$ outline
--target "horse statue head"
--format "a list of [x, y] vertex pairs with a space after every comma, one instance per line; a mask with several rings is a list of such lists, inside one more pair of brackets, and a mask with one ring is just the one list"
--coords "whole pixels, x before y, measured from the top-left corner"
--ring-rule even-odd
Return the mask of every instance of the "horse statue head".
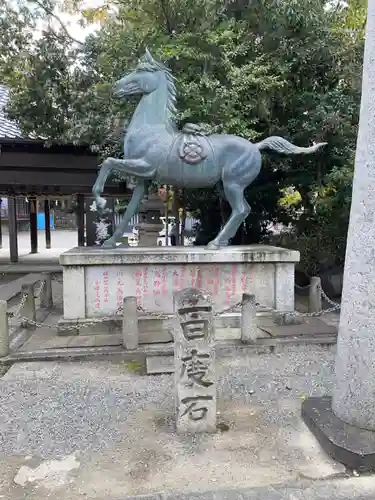
[[[137, 95], [141, 96], [135, 115], [142, 126], [146, 123], [149, 125], [163, 124], [169, 133], [175, 133], [176, 99], [176, 93], [175, 80], [169, 69], [161, 63], [156, 62], [147, 48], [145, 54], [142, 58], [134, 70], [117, 81], [114, 89], [114, 93], [117, 97], [122, 98], [131, 95]], [[138, 123], [132, 120], [134, 126], [139, 124]]]
[[165, 81], [165, 79], [172, 84], [174, 79], [168, 68], [161, 63], [155, 61], [148, 49], [146, 49], [145, 54], [137, 66], [135, 70], [123, 77], [115, 83], [114, 95], [120, 98], [130, 95], [139, 95], [150, 94], [158, 88], [162, 80]]

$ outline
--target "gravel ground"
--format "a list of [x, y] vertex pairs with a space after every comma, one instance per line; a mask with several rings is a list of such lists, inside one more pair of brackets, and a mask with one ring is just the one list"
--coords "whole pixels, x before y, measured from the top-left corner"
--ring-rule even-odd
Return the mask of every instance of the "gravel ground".
[[[100, 499], [162, 491], [199, 491], [219, 488], [248, 487], [278, 484], [301, 478], [325, 478], [343, 472], [343, 467], [334, 463], [323, 454], [299, 417], [301, 397], [331, 393], [334, 356], [333, 348], [297, 346], [284, 348], [278, 352], [258, 355], [234, 352], [217, 360], [219, 421], [229, 424], [229, 431], [213, 435], [177, 436], [174, 431], [174, 385], [172, 376], [145, 377], [137, 374], [134, 365], [105, 362], [65, 363], [31, 363], [14, 365], [0, 381], [0, 491], [7, 498], [36, 500], [43, 491], [46, 499], [50, 494], [57, 500], [73, 500], [80, 498]], [[68, 457], [68, 463], [79, 463], [70, 473], [49, 475], [16, 487], [18, 496], [14, 496], [12, 478], [22, 466], [28, 463], [35, 467]]]
[[[134, 413], [154, 407], [169, 413], [173, 408], [174, 378], [169, 375], [153, 377], [140, 376], [128, 370], [126, 364], [117, 364], [104, 361], [90, 362], [58, 363], [21, 363], [13, 366], [0, 382], [0, 443], [2, 452], [31, 454], [37, 453], [43, 458], [62, 456], [76, 450], [77, 438], [83, 449], [98, 451], [109, 445], [123, 440], [123, 433], [118, 426]], [[269, 413], [267, 418], [270, 423], [277, 422], [281, 415], [273, 410], [284, 396], [300, 399], [307, 395], [330, 393], [332, 386], [333, 358], [332, 349], [308, 346], [284, 348], [276, 354], [244, 355], [236, 351], [235, 358], [230, 356], [218, 361], [218, 400], [229, 400], [251, 405], [264, 404]], [[45, 426], [46, 421], [53, 424], [51, 428]]]

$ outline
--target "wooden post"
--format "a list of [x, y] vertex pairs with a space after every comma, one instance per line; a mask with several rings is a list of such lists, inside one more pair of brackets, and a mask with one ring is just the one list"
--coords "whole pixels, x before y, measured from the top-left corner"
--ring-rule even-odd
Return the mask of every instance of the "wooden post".
[[259, 335], [256, 320], [256, 305], [255, 295], [244, 293], [242, 296], [242, 303], [241, 326], [241, 339], [242, 343], [247, 344], [251, 344], [255, 343]]
[[0, 249], [2, 249], [2, 215], [1, 211], [2, 205], [2, 200], [0, 197]]
[[7, 307], [7, 302], [0, 299], [0, 357], [6, 357], [9, 353], [9, 332], [8, 328]]
[[94, 197], [85, 197], [85, 209], [86, 215], [85, 220], [86, 246], [90, 247], [95, 246], [96, 236], [96, 226], [95, 224], [98, 220], [98, 216], [97, 212], [90, 211], [90, 207], [94, 201]]
[[123, 316], [122, 325], [123, 343], [123, 347], [128, 350], [134, 350], [138, 348], [139, 342], [138, 318], [137, 305], [137, 297], [128, 296], [123, 299]]
[[45, 233], [46, 245], [46, 249], [51, 249], [51, 235], [50, 214], [50, 204], [48, 199], [47, 198], [44, 202], [44, 206], [45, 224]]
[[82, 194], [78, 194], [77, 196], [77, 200], [78, 210], [77, 215], [78, 235], [78, 246], [85, 246], [85, 214], [84, 195]]
[[169, 246], [169, 221], [168, 223], [169, 217], [169, 195], [170, 191], [168, 183], [165, 187], [166, 199], [165, 211], [166, 227], [165, 242], [165, 246]]
[[52, 283], [51, 274], [48, 273], [44, 273], [43, 276], [44, 285], [41, 291], [40, 298], [40, 306], [43, 308], [49, 309], [53, 306], [52, 287]]
[[308, 305], [310, 313], [317, 313], [322, 311], [322, 306], [321, 285], [321, 281], [320, 277], [313, 277], [310, 279], [309, 296], [309, 300]]
[[175, 217], [174, 224], [175, 224], [177, 228], [176, 241], [176, 246], [180, 246], [180, 228], [179, 207], [179, 191], [176, 187], [173, 190], [173, 216]]
[[185, 238], [184, 236], [186, 227], [186, 223], [187, 213], [185, 201], [185, 190], [181, 189], [181, 202], [182, 206], [181, 221], [181, 229], [179, 237], [180, 237], [180, 245], [184, 247]]
[[[36, 321], [36, 314], [34, 292], [34, 285], [30, 284], [25, 284], [27, 285], [22, 285], [21, 292], [21, 300], [24, 300], [23, 306], [20, 312], [22, 318], [27, 318], [21, 322], [21, 327], [26, 328], [35, 329], [35, 325], [29, 323], [27, 320]], [[26, 299], [23, 298], [26, 296]]]
[[8, 198], [8, 225], [9, 231], [10, 253], [10, 262], [14, 263], [18, 262], [18, 248], [17, 225], [16, 198]]
[[37, 221], [37, 202], [36, 198], [30, 198], [29, 200], [30, 212], [29, 216], [30, 218], [30, 237], [31, 249], [31, 253], [34, 254], [38, 252], [38, 244]]

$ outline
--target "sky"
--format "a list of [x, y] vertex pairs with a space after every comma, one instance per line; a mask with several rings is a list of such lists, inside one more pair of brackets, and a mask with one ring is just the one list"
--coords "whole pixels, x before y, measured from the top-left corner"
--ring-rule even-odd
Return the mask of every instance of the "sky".
[[[74, 38], [80, 41], [84, 40], [86, 36], [95, 31], [99, 26], [99, 24], [93, 24], [85, 28], [81, 26], [78, 22], [79, 16], [72, 15], [56, 10], [56, 13], [67, 29], [69, 33]], [[102, 0], [86, 0], [83, 4], [83, 8], [96, 8], [102, 6], [105, 2]], [[52, 20], [50, 24], [57, 29], [59, 28], [59, 24], [56, 20]], [[46, 22], [41, 21], [40, 26], [41, 31], [45, 25], [46, 27]]]

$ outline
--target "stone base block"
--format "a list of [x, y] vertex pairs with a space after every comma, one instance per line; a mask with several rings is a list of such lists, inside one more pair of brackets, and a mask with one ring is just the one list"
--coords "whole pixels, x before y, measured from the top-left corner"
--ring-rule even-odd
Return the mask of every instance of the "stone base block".
[[174, 356], [169, 356], [163, 355], [165, 356], [146, 356], [146, 371], [148, 375], [152, 375], [169, 374], [174, 373], [175, 369]]
[[306, 322], [304, 317], [303, 316], [292, 313], [275, 312], [274, 314], [273, 312], [273, 318], [275, 323], [280, 326], [301, 325], [305, 323]]
[[[87, 319], [69, 320], [61, 318], [58, 323], [58, 336], [84, 335], [121, 334], [122, 318], [118, 316], [114, 320]], [[158, 343], [164, 343], [173, 341], [171, 326], [169, 319], [161, 320], [152, 318], [139, 318], [139, 344]]]
[[[58, 325], [58, 336], [88, 335], [121, 334], [121, 324], [122, 318], [118, 315], [118, 319], [101, 321], [100, 318], [96, 319], [68, 319], [60, 318]], [[161, 319], [153, 317], [139, 317], [139, 326], [140, 344], [161, 343], [173, 342], [173, 317]], [[216, 340], [231, 340], [240, 339], [240, 314], [239, 313], [228, 314], [215, 318], [215, 324], [217, 335]]]
[[149, 312], [168, 314], [173, 314], [173, 297], [174, 293], [185, 288], [196, 287], [212, 295], [215, 312], [223, 311], [241, 301], [243, 292], [255, 295], [256, 301], [264, 307], [286, 312], [294, 310], [294, 273], [295, 263], [299, 261], [299, 252], [282, 248], [259, 245], [251, 246], [233, 246], [217, 250], [210, 250], [199, 247], [139, 247], [108, 249], [82, 247], [73, 249], [59, 256], [63, 270], [64, 294], [64, 319], [77, 319], [98, 318], [116, 313], [121, 308], [124, 296], [136, 296], [139, 305]]
[[302, 418], [308, 427], [317, 439], [327, 454], [337, 461], [345, 465], [352, 470], [363, 471], [375, 471], [375, 432], [373, 432], [355, 427], [344, 422], [334, 415], [331, 406], [333, 400], [329, 397], [312, 397], [305, 400], [302, 405]]

